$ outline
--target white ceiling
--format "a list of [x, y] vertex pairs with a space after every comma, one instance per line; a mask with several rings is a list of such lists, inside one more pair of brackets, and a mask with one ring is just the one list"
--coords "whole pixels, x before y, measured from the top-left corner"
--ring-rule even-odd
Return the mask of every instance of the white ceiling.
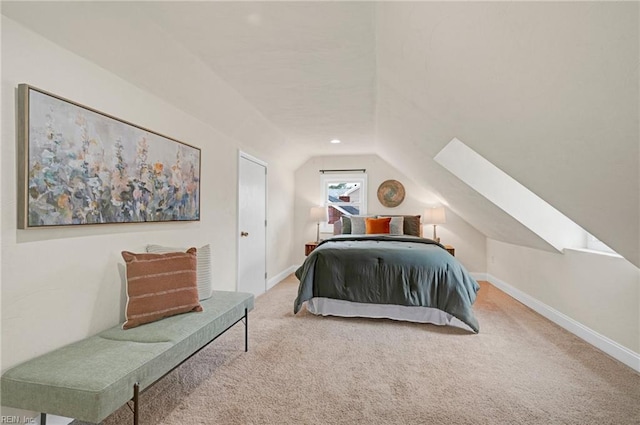
[[[432, 158], [454, 136], [461, 140], [635, 264], [640, 266], [639, 83], [638, 3], [612, 3], [250, 2], [1, 2], [3, 14], [165, 100], [238, 140], [243, 140], [242, 124], [233, 122], [216, 101], [232, 91], [238, 101], [224, 106], [228, 109], [249, 105], [255, 113], [251, 120], [264, 120], [274, 131], [260, 140], [244, 140], [258, 151], [274, 151], [298, 165], [309, 156], [339, 153], [376, 153], [446, 201], [451, 209], [490, 238], [550, 250], [544, 241], [439, 166]], [[338, 149], [327, 142], [336, 137], [344, 141]]]
[[208, 123], [220, 113], [215, 104], [221, 84], [212, 85], [211, 80], [219, 80], [244, 98], [260, 114], [274, 125], [290, 143], [286, 145], [288, 153], [302, 145], [305, 153], [298, 160], [314, 154], [330, 152], [329, 140], [342, 139], [341, 153], [370, 152], [374, 137], [375, 91], [375, 8], [373, 3], [252, 2], [2, 2], [2, 13], [43, 35], [53, 41], [155, 94]]
[[160, 3], [147, 14], [178, 42], [195, 55], [241, 94], [291, 139], [317, 149], [326, 146], [329, 140], [340, 136], [350, 147], [368, 150], [374, 136], [375, 82], [375, 53], [374, 8], [372, 3], [254, 3], [198, 4]]

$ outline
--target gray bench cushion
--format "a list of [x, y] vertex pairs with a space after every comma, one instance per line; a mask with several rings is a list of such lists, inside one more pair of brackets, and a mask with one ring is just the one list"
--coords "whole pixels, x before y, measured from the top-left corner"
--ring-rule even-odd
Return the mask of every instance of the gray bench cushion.
[[1, 379], [1, 405], [60, 415], [97, 423], [126, 403], [133, 396], [133, 385], [138, 381], [142, 390], [171, 370], [243, 316], [245, 308], [252, 311], [254, 304], [253, 294], [222, 291], [215, 291], [210, 299], [202, 301], [203, 312], [178, 315], [128, 330], [123, 330], [118, 326], [91, 337], [69, 345], [28, 361], [5, 372]]

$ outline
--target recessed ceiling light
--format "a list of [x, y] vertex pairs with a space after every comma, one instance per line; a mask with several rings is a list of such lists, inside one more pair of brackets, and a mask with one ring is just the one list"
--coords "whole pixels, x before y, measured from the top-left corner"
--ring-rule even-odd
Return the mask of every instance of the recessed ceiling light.
[[341, 141], [337, 139], [334, 139], [329, 142], [333, 144], [337, 144], [341, 143]]

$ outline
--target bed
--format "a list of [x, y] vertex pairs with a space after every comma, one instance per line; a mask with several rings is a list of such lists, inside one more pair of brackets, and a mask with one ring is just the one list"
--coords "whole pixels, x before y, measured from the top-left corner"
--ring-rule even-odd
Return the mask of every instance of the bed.
[[344, 234], [322, 241], [305, 260], [295, 273], [300, 281], [297, 297], [294, 304], [294, 314], [298, 313], [305, 302], [308, 311], [314, 314], [353, 317], [374, 317], [462, 327], [475, 333], [479, 332], [479, 325], [472, 309], [479, 286], [460, 263], [440, 244], [432, 240], [410, 235], [368, 234], [362, 235]]

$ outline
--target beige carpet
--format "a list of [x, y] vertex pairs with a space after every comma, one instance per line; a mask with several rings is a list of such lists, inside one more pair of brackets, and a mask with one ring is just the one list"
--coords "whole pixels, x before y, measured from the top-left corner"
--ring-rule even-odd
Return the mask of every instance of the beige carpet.
[[[243, 326], [239, 324], [142, 396], [142, 425], [225, 424], [607, 424], [640, 424], [640, 375], [533, 312], [487, 283], [483, 283], [475, 308], [481, 327], [480, 334], [474, 335], [455, 328], [381, 320], [316, 317], [304, 310], [294, 317], [292, 311], [298, 280], [289, 278], [256, 300], [256, 309], [250, 315], [250, 348], [248, 354], [243, 352]], [[109, 425], [131, 423], [131, 413], [125, 407], [103, 422]]]

